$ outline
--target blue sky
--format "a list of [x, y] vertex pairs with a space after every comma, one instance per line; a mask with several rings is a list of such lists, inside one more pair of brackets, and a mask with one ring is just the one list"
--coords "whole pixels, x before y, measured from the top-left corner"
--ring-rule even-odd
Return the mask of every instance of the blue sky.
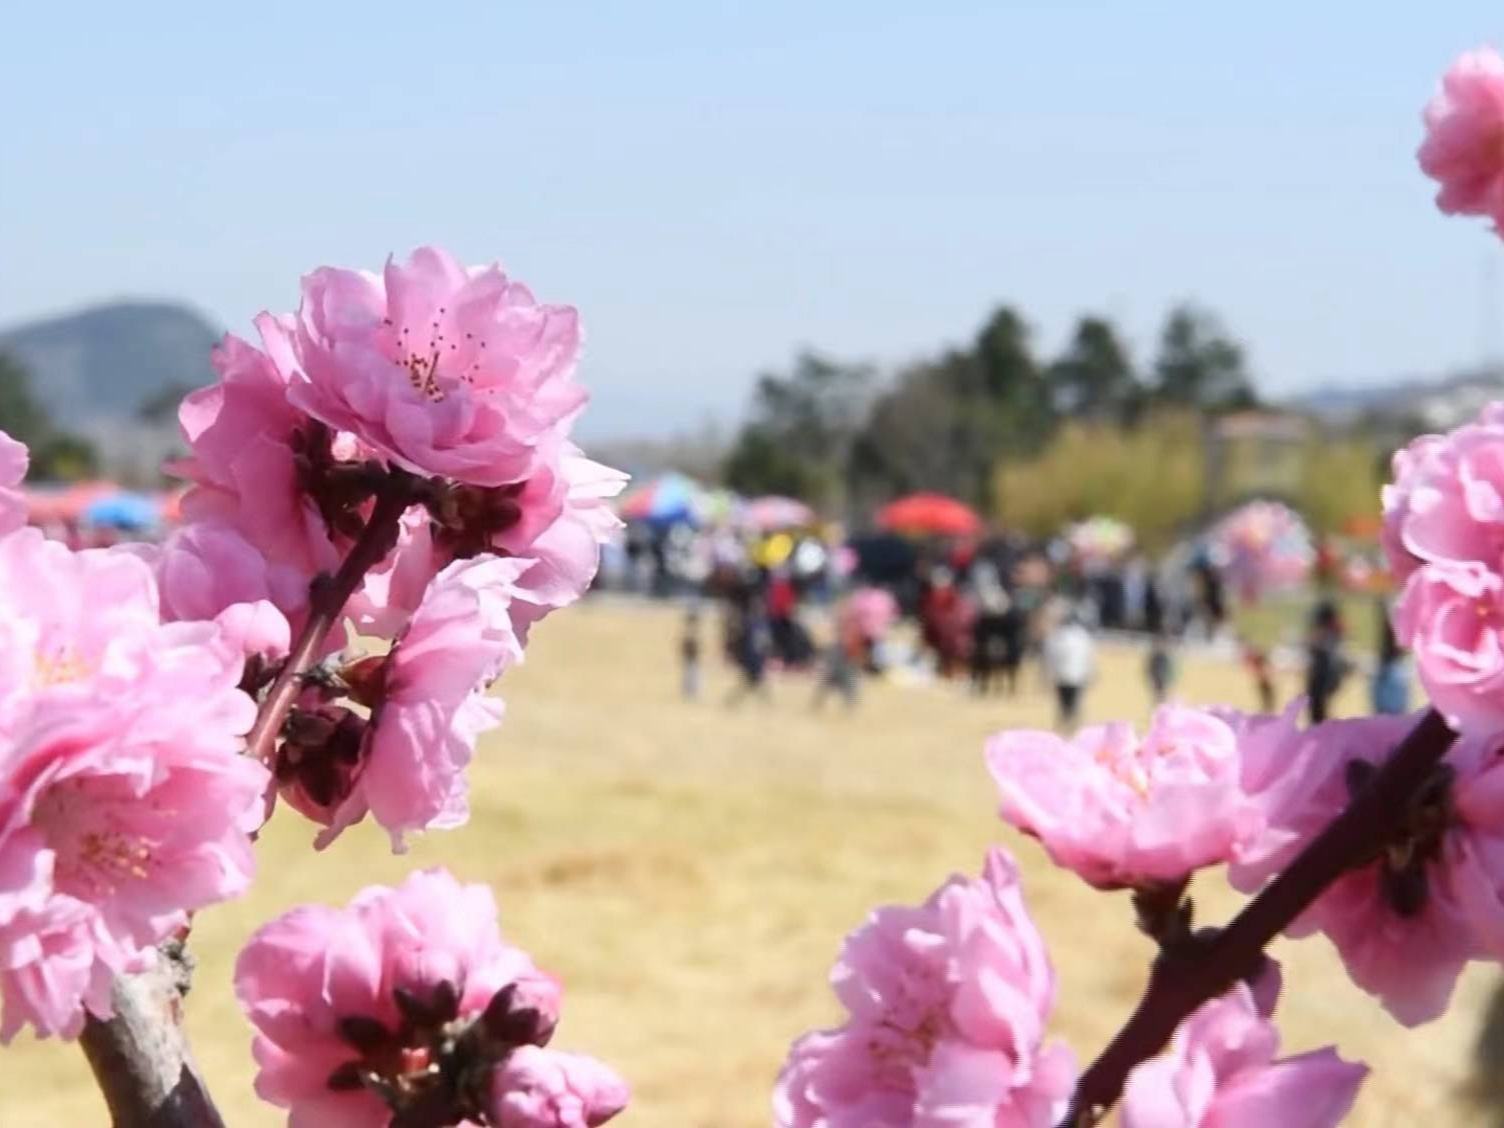
[[1478, 223], [1440, 218], [1413, 160], [1421, 107], [1456, 52], [1504, 33], [1498, 5], [1370, 3], [836, 2], [204, 4], [24, 4], [8, 15], [0, 92], [0, 324], [126, 294], [181, 298], [242, 332], [258, 310], [293, 306], [298, 276], [319, 263], [377, 266], [388, 253], [435, 241], [474, 261], [500, 259], [544, 297], [580, 306], [588, 334], [583, 376], [597, 390], [586, 433], [641, 433], [735, 418], [756, 371], [781, 364], [802, 344], [893, 366], [968, 337], [993, 304], [1018, 303], [1052, 349], [1083, 310], [1119, 318], [1142, 356], [1168, 303], [1185, 296], [1205, 302], [1248, 342], [1262, 387], [1273, 393], [1441, 370], [1504, 348], [1504, 277], [1498, 244]]

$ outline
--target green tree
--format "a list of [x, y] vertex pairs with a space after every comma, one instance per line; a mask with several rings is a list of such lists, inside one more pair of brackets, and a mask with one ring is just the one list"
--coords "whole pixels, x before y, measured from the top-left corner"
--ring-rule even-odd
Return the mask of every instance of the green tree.
[[997, 514], [1004, 522], [1041, 537], [1053, 534], [1066, 523], [1099, 514], [1117, 518], [1132, 526], [1141, 543], [1153, 552], [1164, 548], [1201, 514], [1205, 490], [1205, 460], [1198, 412], [1162, 410], [1149, 414], [1130, 430], [1106, 422], [1072, 421], [1061, 426], [1047, 448], [1030, 461], [999, 465], [997, 472]]
[[32, 394], [29, 373], [16, 357], [0, 351], [0, 428], [13, 438], [30, 446], [41, 442], [51, 433], [52, 427], [45, 411]]
[[1216, 317], [1189, 304], [1178, 306], [1171, 311], [1162, 330], [1151, 392], [1153, 400], [1162, 405], [1194, 408], [1211, 412], [1222, 412], [1256, 406], [1257, 398], [1245, 366], [1246, 362], [1243, 347], [1227, 335]]
[[59, 478], [71, 480], [97, 473], [98, 461], [96, 450], [87, 439], [56, 429], [42, 406], [32, 394], [29, 373], [16, 357], [0, 352], [0, 429], [30, 448], [29, 477], [42, 479]]
[[746, 494], [783, 493], [802, 498], [824, 509], [838, 509], [843, 502], [844, 473], [851, 446], [867, 407], [872, 370], [869, 366], [839, 362], [812, 352], [800, 353], [788, 375], [766, 374], [759, 378], [754, 392], [751, 415], [728, 456], [725, 472], [727, 485]]
[[1083, 419], [1130, 421], [1139, 407], [1141, 391], [1129, 354], [1110, 321], [1097, 316], [1085, 316], [1079, 320], [1070, 343], [1063, 354], [1049, 366], [1047, 377], [1054, 411], [1062, 415]]

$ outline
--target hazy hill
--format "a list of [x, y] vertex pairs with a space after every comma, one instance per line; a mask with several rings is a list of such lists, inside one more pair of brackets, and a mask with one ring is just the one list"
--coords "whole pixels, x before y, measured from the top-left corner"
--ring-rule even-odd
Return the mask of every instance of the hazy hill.
[[139, 409], [169, 386], [198, 386], [211, 380], [210, 351], [221, 335], [210, 322], [190, 308], [176, 303], [118, 302], [10, 327], [0, 332], [0, 349], [18, 356], [30, 372], [33, 393], [60, 427], [77, 428], [102, 420], [134, 419]]

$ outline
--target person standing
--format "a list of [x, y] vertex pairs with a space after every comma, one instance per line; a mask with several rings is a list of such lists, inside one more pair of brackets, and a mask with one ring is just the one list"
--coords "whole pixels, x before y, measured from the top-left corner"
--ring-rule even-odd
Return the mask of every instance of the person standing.
[[1046, 638], [1044, 646], [1044, 663], [1055, 691], [1057, 703], [1057, 727], [1064, 731], [1071, 731], [1077, 724], [1084, 692], [1095, 675], [1095, 641], [1076, 609], [1071, 609]]
[[1169, 641], [1164, 635], [1156, 635], [1152, 641], [1146, 661], [1145, 671], [1154, 703], [1156, 707], [1165, 703], [1168, 698], [1175, 676], [1175, 664]]
[[1350, 669], [1343, 647], [1344, 630], [1337, 604], [1329, 598], [1322, 598], [1314, 608], [1307, 640], [1306, 689], [1311, 723], [1321, 723], [1329, 717], [1332, 701]]
[[696, 701], [700, 698], [702, 682], [700, 614], [698, 607], [691, 607], [686, 613], [680, 640], [681, 694], [685, 701]]
[[1372, 711], [1377, 714], [1402, 715], [1409, 712], [1409, 678], [1405, 651], [1400, 647], [1392, 626], [1386, 601], [1380, 600], [1378, 607], [1379, 648], [1371, 688]]

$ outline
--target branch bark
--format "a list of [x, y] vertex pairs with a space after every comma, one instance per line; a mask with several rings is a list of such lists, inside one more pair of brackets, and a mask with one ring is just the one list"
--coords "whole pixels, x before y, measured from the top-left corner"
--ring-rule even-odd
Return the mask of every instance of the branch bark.
[[105, 1021], [88, 1015], [79, 1041], [104, 1096], [115, 1128], [224, 1128], [222, 1121], [195, 1066], [182, 1025], [182, 999], [187, 990], [190, 971], [180, 943], [164, 945], [152, 969], [115, 979], [112, 989], [113, 1018]]
[[[117, 977], [112, 987], [113, 1018], [105, 1020], [88, 1015], [80, 1042], [108, 1106], [115, 1128], [224, 1128], [222, 1121], [194, 1064], [182, 1023], [182, 998], [186, 994], [190, 972], [181, 941], [163, 945], [161, 958], [148, 971]], [[286, 662], [263, 700], [246, 743], [246, 753], [269, 764], [283, 723], [302, 687], [302, 678], [322, 649], [343, 608], [367, 571], [386, 556], [398, 538], [400, 518], [416, 496], [419, 479], [393, 467], [377, 495], [371, 515], [336, 575], [317, 579], [310, 590], [310, 615]]]
[[1118, 1100], [1130, 1070], [1162, 1050], [1181, 1021], [1200, 1006], [1258, 970], [1265, 948], [1330, 884], [1379, 846], [1412, 796], [1422, 787], [1457, 737], [1435, 710], [1427, 713], [1349, 806], [1222, 930], [1202, 943], [1169, 950], [1155, 962], [1144, 997], [1120, 1031], [1080, 1078], [1071, 1110], [1060, 1128], [1080, 1128], [1094, 1123]]

